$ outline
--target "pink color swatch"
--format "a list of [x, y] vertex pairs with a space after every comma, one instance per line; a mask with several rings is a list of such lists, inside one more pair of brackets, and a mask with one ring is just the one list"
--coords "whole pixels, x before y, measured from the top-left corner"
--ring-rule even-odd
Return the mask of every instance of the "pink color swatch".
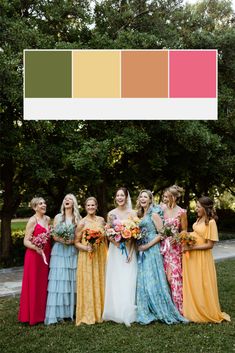
[[194, 50], [186, 51], [188, 50], [172, 51], [170, 49], [169, 56], [169, 60], [170, 70], [169, 74], [170, 78], [170, 98], [216, 98], [216, 50], [209, 51], [203, 50]]

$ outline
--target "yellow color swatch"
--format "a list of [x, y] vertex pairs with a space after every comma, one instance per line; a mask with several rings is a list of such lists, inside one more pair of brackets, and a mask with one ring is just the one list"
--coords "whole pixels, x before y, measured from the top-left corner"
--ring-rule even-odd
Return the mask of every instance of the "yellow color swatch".
[[73, 51], [73, 98], [121, 98], [121, 57], [121, 51], [89, 50], [84, 51]]

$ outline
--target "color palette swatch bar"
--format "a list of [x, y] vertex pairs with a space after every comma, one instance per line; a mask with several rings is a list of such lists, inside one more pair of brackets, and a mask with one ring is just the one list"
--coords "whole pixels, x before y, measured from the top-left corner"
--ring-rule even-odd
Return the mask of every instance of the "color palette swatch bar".
[[24, 50], [24, 119], [136, 119], [217, 119], [217, 50], [212, 50]]

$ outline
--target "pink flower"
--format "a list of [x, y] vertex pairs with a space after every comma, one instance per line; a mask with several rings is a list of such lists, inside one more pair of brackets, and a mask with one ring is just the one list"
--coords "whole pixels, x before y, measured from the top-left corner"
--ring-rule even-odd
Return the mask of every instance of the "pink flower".
[[121, 234], [116, 234], [114, 238], [116, 242], [119, 242], [120, 241], [122, 237]]

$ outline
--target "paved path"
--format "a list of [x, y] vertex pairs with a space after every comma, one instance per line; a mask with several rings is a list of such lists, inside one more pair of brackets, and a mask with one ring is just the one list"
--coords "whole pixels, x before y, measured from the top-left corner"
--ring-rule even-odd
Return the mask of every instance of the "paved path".
[[[16, 267], [14, 268], [4, 269], [0, 270], [0, 297], [16, 296], [20, 294], [21, 288], [23, 269], [23, 267]], [[213, 255], [216, 262], [221, 261], [226, 259], [235, 258], [235, 240], [229, 240], [225, 241], [222, 241], [216, 244], [213, 249]]]

